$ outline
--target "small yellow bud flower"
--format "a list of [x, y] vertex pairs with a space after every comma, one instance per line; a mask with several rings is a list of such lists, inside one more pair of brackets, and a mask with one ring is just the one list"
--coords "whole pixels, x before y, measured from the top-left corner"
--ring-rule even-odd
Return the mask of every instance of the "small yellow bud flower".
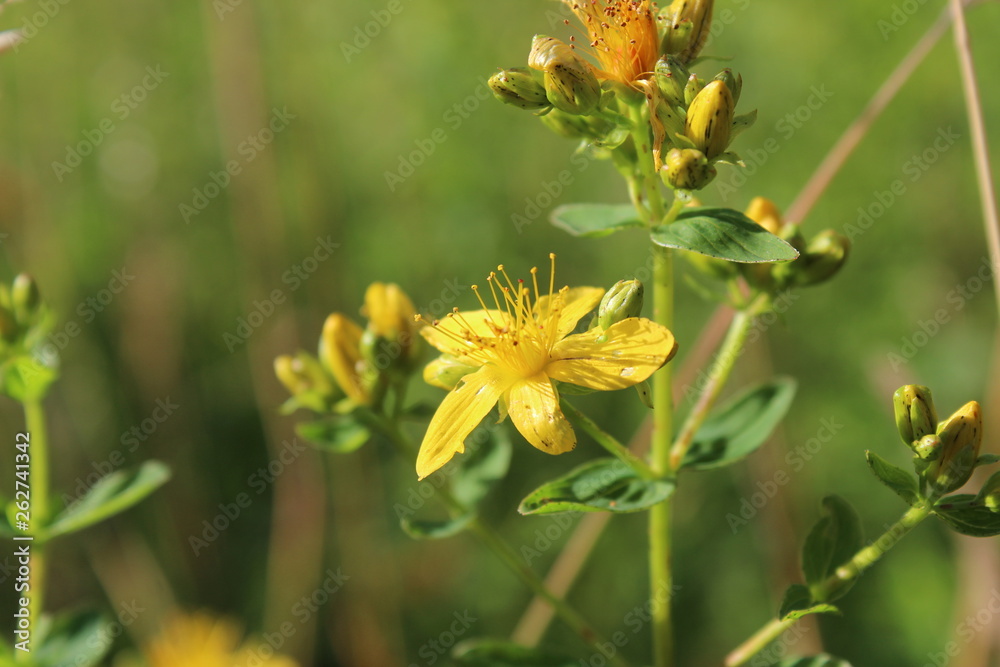
[[[390, 355], [392, 359], [387, 359], [388, 366], [405, 368], [418, 352], [420, 340], [417, 333], [421, 325], [415, 320], [416, 313], [413, 303], [398, 285], [373, 282], [366, 291], [364, 305], [360, 312], [369, 320], [367, 329], [374, 337], [387, 343], [387, 349], [378, 351], [379, 355]], [[376, 340], [375, 347], [382, 347]]]
[[529, 66], [544, 73], [544, 88], [549, 102], [558, 109], [571, 114], [585, 115], [595, 109], [601, 97], [601, 87], [590, 65], [580, 58], [570, 46], [557, 39], [543, 35], [536, 35], [529, 56]]
[[896, 390], [893, 396], [893, 404], [896, 422], [901, 438], [905, 444], [912, 447], [914, 443], [929, 434], [935, 434], [938, 421], [930, 389], [926, 386], [912, 385], [905, 385]]
[[670, 6], [661, 11], [660, 17], [666, 24], [660, 49], [661, 53], [675, 55], [679, 61], [686, 64], [691, 62], [699, 55], [709, 36], [711, 28], [714, 0], [674, 0]]
[[601, 328], [606, 329], [625, 319], [640, 316], [643, 305], [644, 286], [639, 280], [621, 280], [605, 293], [600, 303], [598, 311], [598, 322]]
[[780, 235], [784, 224], [780, 212], [774, 203], [769, 199], [762, 197], [755, 197], [748, 206], [745, 213], [748, 217], [756, 222], [774, 235]]
[[488, 80], [488, 84], [496, 98], [500, 101], [527, 110], [535, 110], [547, 108], [551, 106], [547, 98], [545, 87], [534, 78], [530, 71], [524, 68], [512, 68], [503, 70], [495, 74]]
[[705, 86], [695, 97], [688, 110], [685, 128], [685, 134], [710, 160], [725, 152], [729, 144], [735, 107], [733, 97], [727, 85], [723, 81], [714, 80]]
[[972, 475], [982, 441], [982, 414], [979, 404], [975, 401], [971, 401], [958, 410], [950, 417], [939, 425], [937, 434], [942, 444], [942, 453], [940, 458], [927, 469], [926, 478], [934, 490], [939, 494], [949, 493], [957, 489], [967, 482]]
[[333, 313], [325, 321], [322, 333], [320, 349], [320, 358], [339, 386], [350, 399], [359, 404], [367, 404], [372, 400], [363, 378], [365, 366], [360, 349], [360, 344], [363, 332], [359, 326], [340, 313]]
[[717, 176], [717, 171], [709, 162], [704, 153], [698, 150], [673, 148], [669, 151], [662, 170], [662, 176], [667, 185], [674, 189], [697, 190], [705, 187]]
[[801, 257], [793, 266], [798, 265], [794, 278], [794, 283], [803, 286], [820, 284], [830, 279], [842, 268], [846, 261], [851, 247], [850, 240], [845, 236], [832, 230], [825, 230], [812, 239], [807, 245]]

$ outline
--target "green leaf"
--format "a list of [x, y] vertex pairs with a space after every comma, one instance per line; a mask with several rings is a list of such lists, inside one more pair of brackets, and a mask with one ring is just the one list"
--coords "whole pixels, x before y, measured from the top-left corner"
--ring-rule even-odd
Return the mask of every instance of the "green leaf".
[[975, 467], [992, 464], [1000, 462], [1000, 456], [993, 454], [984, 454], [979, 456], [975, 463]]
[[[461, 467], [453, 479], [452, 486], [452, 494], [467, 507], [473, 507], [487, 494], [494, 484], [505, 476], [509, 468], [512, 449], [508, 431], [502, 426], [497, 426], [488, 431], [489, 437], [474, 449], [470, 446], [465, 456], [461, 460]], [[479, 433], [474, 432], [472, 437], [476, 438]]]
[[590, 512], [607, 511], [617, 513], [635, 512], [646, 509], [664, 500], [672, 494], [675, 487], [673, 480], [644, 480], [629, 466], [615, 458], [605, 458], [586, 463], [567, 474], [540, 487], [527, 496], [521, 503], [518, 510], [521, 514], [530, 515], [552, 514], [562, 512]]
[[812, 598], [811, 593], [807, 587], [801, 584], [792, 584], [786, 591], [778, 613], [778, 618], [783, 619], [789, 614], [801, 609], [808, 608], [812, 603]]
[[976, 537], [988, 537], [1000, 535], [1000, 512], [994, 512], [978, 501], [974, 495], [960, 494], [942, 498], [934, 508], [934, 513], [954, 530], [961, 534]]
[[171, 476], [170, 468], [156, 460], [145, 461], [136, 471], [117, 471], [106, 476], [94, 484], [85, 495], [56, 516], [41, 534], [41, 539], [49, 540], [58, 536], [79, 531], [121, 512], [138, 503], [166, 482]]
[[12, 358], [0, 365], [0, 392], [20, 402], [41, 400], [46, 394], [50, 386], [58, 377], [58, 370], [39, 361], [29, 355], [21, 355]]
[[[857, 513], [847, 501], [834, 494], [823, 499], [823, 508], [826, 513], [815, 525], [807, 537], [802, 554], [803, 570], [807, 584], [811, 587], [820, 583], [835, 572], [837, 568], [850, 560], [856, 552], [864, 546], [863, 533]], [[838, 589], [829, 601], [839, 598], [849, 590], [853, 582]]]
[[608, 235], [624, 229], [643, 226], [642, 222], [637, 218], [635, 208], [631, 205], [585, 204], [570, 204], [557, 207], [551, 214], [551, 221], [553, 225], [566, 231], [574, 236], [595, 238]]
[[112, 642], [108, 640], [106, 632], [109, 619], [97, 611], [85, 611], [62, 615], [53, 624], [42, 640], [41, 646], [32, 651], [36, 667], [90, 667], [99, 663], [111, 647]]
[[575, 659], [550, 653], [537, 649], [524, 647], [502, 640], [476, 639], [463, 642], [455, 647], [452, 654], [456, 664], [462, 667], [577, 667], [578, 663]]
[[794, 260], [800, 255], [790, 244], [774, 235], [740, 212], [730, 209], [707, 207], [684, 208], [674, 223], [654, 228], [651, 237], [654, 243], [666, 247], [690, 251], [717, 258], [740, 263], [756, 263]]
[[777, 667], [852, 667], [850, 663], [841, 659], [825, 654], [815, 656], [796, 658], [788, 658], [777, 664]]
[[920, 497], [916, 478], [911, 474], [887, 461], [873, 452], [866, 450], [866, 459], [871, 470], [880, 481], [896, 493], [912, 506], [916, 505], [920, 501]]
[[707, 470], [731, 464], [749, 455], [763, 444], [788, 411], [793, 400], [797, 387], [796, 380], [789, 378], [778, 378], [748, 390], [733, 399], [709, 417], [695, 435], [693, 441], [684, 458], [682, 467], [697, 470]]
[[314, 421], [299, 423], [296, 427], [297, 434], [321, 450], [342, 454], [350, 453], [360, 448], [371, 438], [371, 433], [366, 427], [350, 415], [335, 415]]
[[455, 535], [466, 529], [471, 521], [475, 518], [475, 514], [469, 513], [453, 519], [445, 520], [422, 520], [403, 517], [400, 522], [402, 528], [411, 538], [419, 540], [444, 539]]

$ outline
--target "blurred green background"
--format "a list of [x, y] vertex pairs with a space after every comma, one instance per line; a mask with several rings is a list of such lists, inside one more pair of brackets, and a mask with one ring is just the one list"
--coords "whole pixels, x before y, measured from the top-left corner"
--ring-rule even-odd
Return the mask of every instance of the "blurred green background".
[[[174, 481], [130, 513], [54, 549], [49, 610], [94, 603], [119, 611], [132, 600], [143, 609], [118, 640], [123, 648], [148, 638], [170, 607], [205, 608], [238, 618], [251, 632], [272, 633], [291, 622], [280, 649], [307, 665], [426, 665], [445, 660], [430, 645], [466, 610], [477, 620], [464, 636], [507, 635], [531, 598], [471, 537], [415, 544], [400, 532], [393, 507], [417, 488], [411, 465], [378, 446], [338, 459], [290, 447], [295, 420], [276, 413], [285, 396], [270, 367], [276, 354], [314, 348], [324, 316], [336, 310], [356, 316], [366, 285], [375, 279], [400, 283], [423, 312], [473, 304], [468, 288], [501, 261], [520, 275], [558, 251], [560, 283], [608, 285], [645, 267], [649, 254], [640, 232], [593, 241], [568, 238], [545, 221], [552, 206], [573, 201], [623, 202], [626, 192], [609, 163], [574, 160], [572, 146], [525, 113], [489, 100], [484, 80], [499, 66], [523, 66], [534, 32], [567, 35], [562, 4], [537, 0], [469, 3], [422, 0], [281, 3], [234, 0], [152, 3], [53, 1], [3, 5], [2, 28], [29, 27], [29, 40], [0, 58], [0, 246], [5, 274], [30, 271], [63, 321], [52, 343], [60, 349], [63, 376], [49, 402], [57, 488], [72, 495], [119, 453], [129, 466], [154, 456], [171, 463]], [[967, 284], [987, 258], [956, 59], [949, 32], [894, 101], [805, 222], [806, 231], [859, 227], [859, 208], [873, 214], [844, 272], [832, 283], [806, 291], [741, 359], [733, 389], [777, 373], [800, 378], [800, 394], [781, 434], [743, 465], [686, 478], [677, 508], [677, 621], [682, 665], [714, 664], [774, 613], [785, 585], [797, 579], [797, 550], [826, 493], [841, 493], [859, 508], [872, 536], [897, 517], [904, 506], [870, 476], [863, 459], [867, 447], [903, 466], [907, 462], [891, 419], [891, 391], [908, 381], [929, 384], [943, 413], [973, 398], [986, 403], [987, 450], [998, 453], [994, 288]], [[751, 166], [743, 176], [725, 166], [703, 200], [742, 209], [757, 194], [788, 207], [832, 143], [945, 6], [941, 1], [803, 3], [719, 0], [711, 54], [730, 55], [745, 81], [740, 110], [759, 109], [759, 122], [734, 144]], [[844, 616], [825, 618], [786, 645], [793, 652], [825, 648], [858, 664], [897, 667], [932, 664], [953, 638], [961, 650], [948, 665], [1000, 665], [1000, 622], [964, 641], [959, 624], [1000, 592], [999, 544], [956, 537], [931, 521], [910, 537], [843, 601]], [[570, 597], [601, 628], [634, 636], [625, 653], [638, 664], [650, 659], [647, 627], [632, 635], [626, 615], [646, 602], [643, 517], [613, 519]], [[548, 458], [518, 440], [511, 473], [491, 499], [488, 514], [515, 546], [533, 544], [555, 520], [519, 517], [513, 507], [536, 484], [600, 453], [588, 440], [568, 457]], [[989, 132], [999, 133], [1000, 5], [987, 1], [969, 13]], [[628, 439], [644, 413], [631, 391], [578, 402], [617, 435]], [[713, 306], [682, 287], [676, 331], [682, 364]], [[728, 519], [780, 469], [792, 478], [736, 532]], [[240, 492], [253, 498], [211, 541], [204, 524], [227, 514]], [[311, 608], [300, 601], [339, 573], [348, 578], [328, 600]], [[836, 423], [834, 436], [799, 459], [786, 456], [820, 435], [823, 424]], [[0, 417], [9, 435], [22, 423], [15, 404], [3, 402]], [[544, 643], [578, 649], [556, 624]], [[939, 309], [949, 317], [934, 335], [918, 335]], [[553, 547], [531, 564], [544, 571], [557, 554]], [[440, 392], [414, 383], [414, 396], [438, 399]], [[335, 248], [326, 261], [308, 261], [323, 246]], [[282, 456], [275, 475], [259, 473]], [[886, 199], [897, 179], [906, 191]], [[570, 185], [552, 188], [567, 169]]]

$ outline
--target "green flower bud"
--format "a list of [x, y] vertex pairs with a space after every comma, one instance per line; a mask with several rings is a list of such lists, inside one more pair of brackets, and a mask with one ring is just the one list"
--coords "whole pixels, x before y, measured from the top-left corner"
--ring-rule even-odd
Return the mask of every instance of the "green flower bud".
[[833, 277], [842, 267], [846, 261], [850, 250], [851, 244], [847, 237], [832, 230], [827, 230], [814, 237], [808, 244], [801, 258], [794, 263], [798, 271], [795, 277], [795, 283], [803, 286], [819, 284], [826, 281]]
[[685, 88], [688, 84], [691, 74], [683, 64], [673, 55], [666, 55], [657, 62], [655, 70], [655, 81], [663, 98], [670, 104], [679, 107], [686, 107], [685, 96]]
[[704, 82], [698, 78], [696, 74], [690, 74], [684, 88], [684, 106], [687, 108], [692, 104], [694, 100], [704, 87]]
[[20, 323], [28, 323], [37, 312], [41, 304], [41, 298], [37, 284], [32, 277], [22, 272], [14, 278], [11, 290], [11, 300], [14, 313]]
[[984, 485], [977, 496], [976, 501], [981, 503], [994, 512], [1000, 512], [1000, 470], [991, 476]]
[[299, 399], [299, 404], [322, 413], [334, 402], [343, 396], [330, 377], [316, 358], [304, 351], [300, 351], [293, 355], [281, 355], [274, 360], [274, 369], [277, 377], [293, 397]]
[[642, 313], [644, 286], [639, 280], [619, 280], [603, 297], [598, 310], [598, 322], [600, 327], [606, 330], [614, 324], [629, 318], [637, 317]]
[[732, 95], [735, 106], [739, 101], [743, 84], [742, 75], [734, 75], [731, 69], [727, 68], [714, 77], [714, 80], [721, 81], [726, 84]]
[[666, 140], [672, 143], [676, 142], [675, 136], [679, 134], [682, 135], [685, 133], [685, 124], [684, 119], [674, 106], [665, 100], [661, 100], [655, 109], [656, 117], [663, 127], [666, 136]]
[[696, 190], [706, 187], [713, 180], [717, 174], [715, 167], [710, 164], [705, 154], [698, 150], [673, 148], [669, 151], [662, 170], [661, 177], [668, 186], [675, 189]]
[[661, 54], [675, 54], [680, 61], [686, 64], [697, 58], [709, 35], [712, 22], [714, 0], [674, 0], [670, 6], [661, 11], [660, 16], [665, 23], [664, 34], [661, 44]]
[[901, 438], [906, 445], [913, 447], [915, 441], [929, 434], [935, 434], [938, 421], [936, 412], [934, 408], [931, 390], [927, 387], [916, 385], [905, 385], [896, 390], [893, 396], [893, 405], [897, 427]]
[[685, 128], [685, 134], [710, 160], [725, 152], [729, 146], [735, 105], [732, 94], [726, 84], [717, 80], [711, 82], [703, 88], [693, 100], [688, 110]]
[[531, 71], [525, 68], [511, 68], [499, 72], [490, 77], [488, 84], [496, 98], [501, 102], [515, 106], [522, 109], [535, 110], [551, 107], [546, 95], [545, 87], [537, 81]]
[[972, 475], [982, 441], [982, 416], [979, 403], [971, 401], [958, 410], [950, 417], [939, 425], [937, 434], [941, 441], [942, 454], [940, 458], [928, 468], [924, 476], [937, 494], [945, 494], [953, 491], [965, 484]]
[[596, 108], [601, 98], [601, 87], [591, 67], [575, 53], [571, 47], [557, 39], [542, 35], [536, 35], [529, 56], [529, 66], [544, 73], [544, 86], [548, 101], [556, 108], [571, 114], [586, 115]]
[[932, 433], [924, 436], [910, 444], [916, 455], [921, 461], [932, 462], [938, 460], [942, 453], [942, 442], [936, 434]]

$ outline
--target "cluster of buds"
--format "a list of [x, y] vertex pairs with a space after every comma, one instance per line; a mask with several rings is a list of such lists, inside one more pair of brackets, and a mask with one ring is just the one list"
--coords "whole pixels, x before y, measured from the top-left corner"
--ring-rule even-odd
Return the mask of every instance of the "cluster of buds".
[[658, 12], [649, 0], [562, 0], [580, 20], [587, 34], [587, 46], [579, 50], [574, 37], [569, 44], [547, 35], [535, 35], [526, 68], [503, 69], [489, 79], [489, 84], [498, 100], [537, 113], [549, 127], [564, 136], [583, 139], [588, 146], [608, 150], [597, 155], [615, 157], [615, 148], [627, 149], [631, 123], [627, 118], [629, 109], [646, 105], [652, 130], [655, 161], [664, 181], [674, 189], [695, 190], [705, 187], [715, 177], [717, 162], [738, 163], [740, 158], [727, 149], [735, 136], [754, 122], [755, 114], [734, 115], [743, 80], [726, 69], [708, 83], [687, 70], [697, 59], [709, 36], [714, 0], [676, 0]]
[[396, 285], [375, 282], [367, 288], [362, 314], [369, 320], [364, 329], [341, 313], [332, 313], [324, 323], [317, 356], [304, 351], [277, 357], [274, 363], [276, 376], [293, 396], [284, 408], [289, 412], [299, 408], [306, 408], [319, 413], [348, 412], [358, 406], [374, 405], [380, 403], [388, 385], [395, 380], [405, 378], [416, 370], [419, 353], [419, 323], [415, 321], [415, 310], [408, 296]]
[[[896, 391], [893, 398], [895, 417], [901, 439], [913, 451], [915, 468], [924, 485], [935, 498], [954, 491], [968, 482], [975, 468], [982, 464], [979, 455], [983, 435], [982, 412], [976, 400], [968, 402], [943, 421], [938, 421], [929, 387], [907, 384]], [[979, 494], [1000, 508], [1000, 493], [993, 493], [1000, 488], [1000, 479], [995, 474]]]
[[823, 230], [808, 240], [802, 235], [799, 225], [783, 221], [779, 210], [770, 200], [758, 196], [750, 204], [745, 212], [747, 216], [769, 232], [783, 239], [793, 246], [800, 254], [799, 258], [791, 262], [775, 263], [741, 264], [740, 269], [749, 284], [764, 291], [779, 292], [789, 288], [816, 285], [827, 281], [837, 274], [846, 262], [850, 249], [850, 240], [845, 236], [832, 230]]
[[654, 79], [656, 86], [651, 102], [654, 107], [656, 124], [662, 127], [662, 148], [668, 148], [661, 172], [664, 182], [673, 189], [696, 190], [706, 187], [717, 175], [717, 163], [740, 164], [740, 156], [729, 151], [729, 146], [739, 133], [752, 126], [756, 119], [756, 111], [740, 115], [734, 113], [742, 91], [742, 78], [726, 68], [707, 83], [689, 71], [679, 58], [668, 54], [660, 59], [656, 67]]

